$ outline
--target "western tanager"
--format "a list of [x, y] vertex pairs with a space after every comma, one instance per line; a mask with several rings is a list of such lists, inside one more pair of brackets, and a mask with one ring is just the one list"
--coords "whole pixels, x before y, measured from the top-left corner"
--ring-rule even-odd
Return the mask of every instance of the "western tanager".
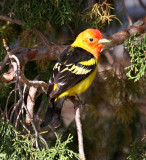
[[102, 47], [104, 43], [108, 43], [110, 41], [106, 39], [102, 39], [102, 35], [100, 31], [96, 29], [87, 29], [79, 34], [73, 43], [60, 55], [59, 62], [54, 66], [53, 73], [49, 81], [48, 91], [48, 95], [50, 103], [43, 122], [40, 127], [44, 127], [48, 125], [49, 125], [55, 128], [57, 128], [60, 124], [60, 116], [62, 108], [64, 101], [68, 96], [72, 96], [77, 95], [87, 90], [91, 84], [95, 76], [97, 71], [97, 67], [99, 59], [100, 52]]

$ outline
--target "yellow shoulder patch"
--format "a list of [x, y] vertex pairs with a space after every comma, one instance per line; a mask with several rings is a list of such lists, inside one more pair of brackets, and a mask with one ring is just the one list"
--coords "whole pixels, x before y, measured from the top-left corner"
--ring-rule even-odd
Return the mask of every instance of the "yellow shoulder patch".
[[82, 61], [78, 63], [86, 66], [88, 66], [96, 64], [97, 60], [93, 58], [91, 58], [91, 59], [87, 61]]

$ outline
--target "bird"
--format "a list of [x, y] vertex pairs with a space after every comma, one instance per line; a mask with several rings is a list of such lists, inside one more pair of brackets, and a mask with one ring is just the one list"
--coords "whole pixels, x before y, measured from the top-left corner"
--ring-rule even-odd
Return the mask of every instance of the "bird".
[[72, 96], [79, 95], [84, 92], [89, 88], [93, 81], [95, 77], [97, 70], [98, 63], [101, 50], [105, 42], [109, 44], [110, 40], [103, 38], [101, 32], [97, 29], [90, 28], [83, 31], [78, 35], [73, 43], [66, 49], [62, 52], [59, 58], [59, 60], [55, 65], [53, 69], [53, 72], [51, 76], [48, 84], [48, 88], [47, 95], [50, 102], [48, 109], [46, 113], [43, 121], [40, 126], [41, 127], [45, 127], [49, 125], [50, 126], [54, 128], [58, 128], [60, 125], [60, 120], [61, 112], [65, 99]]

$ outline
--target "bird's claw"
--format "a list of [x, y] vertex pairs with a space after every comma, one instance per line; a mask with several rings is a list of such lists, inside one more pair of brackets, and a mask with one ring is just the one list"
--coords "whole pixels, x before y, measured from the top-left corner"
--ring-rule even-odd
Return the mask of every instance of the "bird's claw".
[[74, 107], [74, 109], [78, 108], [80, 106], [85, 106], [86, 102], [85, 100], [84, 102], [79, 99], [79, 101]]

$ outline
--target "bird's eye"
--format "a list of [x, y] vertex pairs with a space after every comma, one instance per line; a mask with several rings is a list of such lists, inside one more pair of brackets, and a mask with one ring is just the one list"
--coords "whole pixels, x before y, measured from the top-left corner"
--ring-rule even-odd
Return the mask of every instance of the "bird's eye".
[[92, 42], [95, 40], [92, 38], [90, 38], [89, 41]]

